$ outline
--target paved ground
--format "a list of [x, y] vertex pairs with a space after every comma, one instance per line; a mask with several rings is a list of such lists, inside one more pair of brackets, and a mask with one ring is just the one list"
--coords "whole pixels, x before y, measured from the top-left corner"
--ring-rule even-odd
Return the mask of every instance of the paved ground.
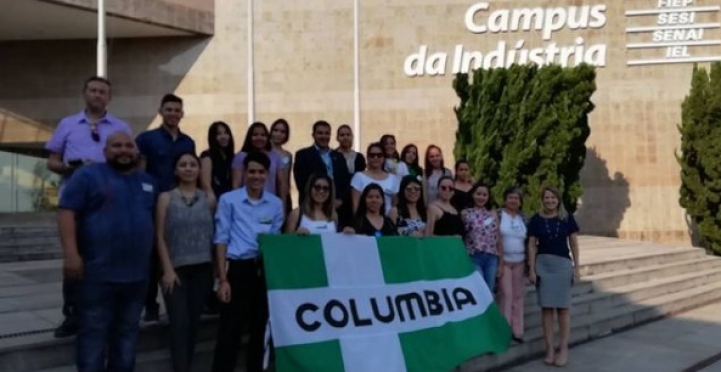
[[[719, 342], [721, 333], [721, 303], [701, 308], [606, 338], [581, 345], [571, 350], [569, 365], [563, 370], [585, 372], [641, 372], [645, 371], [662, 372], [681, 372], [697, 363], [721, 352], [721, 342]], [[509, 370], [509, 372], [530, 372], [559, 371], [560, 369], [546, 366], [539, 360]], [[721, 362], [702, 370], [704, 372], [721, 372]]]
[[716, 363], [703, 369], [700, 371], [698, 372], [721, 372], [721, 361], [720, 361]]

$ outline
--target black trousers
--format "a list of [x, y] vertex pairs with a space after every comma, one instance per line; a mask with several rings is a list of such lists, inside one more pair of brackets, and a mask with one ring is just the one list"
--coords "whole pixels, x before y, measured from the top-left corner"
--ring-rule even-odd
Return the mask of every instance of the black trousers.
[[213, 372], [231, 372], [235, 370], [238, 352], [244, 327], [247, 323], [249, 330], [249, 341], [247, 351], [246, 372], [262, 372], [262, 368], [264, 352], [265, 333], [268, 317], [267, 292], [264, 274], [262, 270], [262, 262], [255, 259], [247, 260], [230, 260], [228, 270], [227, 277], [231, 290], [231, 303], [221, 305], [219, 326], [213, 364]]
[[145, 301], [145, 307], [146, 315], [149, 310], [157, 313], [159, 307], [157, 299], [159, 289], [160, 271], [159, 256], [158, 258], [157, 248], [154, 243], [151, 254], [148, 285]]
[[77, 325], [77, 294], [78, 290], [79, 282], [75, 280], [65, 279], [64, 277], [62, 284], [63, 304], [62, 308], [62, 312], [65, 318], [68, 325], [73, 326]]
[[171, 293], [164, 293], [164, 299], [168, 313], [170, 333], [170, 346], [173, 368], [174, 372], [186, 372], [190, 371], [196, 344], [199, 324], [203, 308], [208, 295], [212, 291], [213, 279], [213, 268], [211, 262], [193, 265], [184, 266], [174, 269], [181, 283], [175, 286]]

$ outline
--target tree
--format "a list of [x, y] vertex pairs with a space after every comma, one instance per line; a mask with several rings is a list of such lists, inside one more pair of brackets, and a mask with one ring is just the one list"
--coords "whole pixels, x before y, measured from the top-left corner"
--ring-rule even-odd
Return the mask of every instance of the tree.
[[681, 135], [681, 152], [675, 156], [681, 168], [680, 204], [685, 210], [690, 220], [697, 225], [704, 246], [717, 254], [721, 254], [721, 62], [711, 65], [710, 74], [704, 69], [694, 65], [690, 91], [682, 103], [682, 122], [678, 128]]
[[458, 74], [453, 85], [460, 102], [455, 109], [458, 123], [454, 153], [456, 159], [467, 159], [474, 175], [491, 186], [492, 194], [497, 205], [502, 203], [502, 191], [509, 186], [521, 186], [524, 190], [524, 209], [531, 211], [540, 209], [540, 191], [547, 185], [557, 186], [562, 192], [564, 205], [571, 213], [576, 210], [577, 201], [581, 194], [580, 173], [586, 154], [585, 142], [590, 134], [588, 115], [594, 107], [590, 99], [595, 90], [595, 69], [587, 64], [568, 69], [553, 65], [539, 67], [534, 65], [526, 66], [514, 65], [508, 68], [474, 70], [471, 82], [468, 74]]

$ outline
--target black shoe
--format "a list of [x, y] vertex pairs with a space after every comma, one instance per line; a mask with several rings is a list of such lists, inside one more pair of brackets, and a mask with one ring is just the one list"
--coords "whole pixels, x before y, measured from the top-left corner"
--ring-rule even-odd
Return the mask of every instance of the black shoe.
[[158, 322], [159, 320], [159, 309], [157, 308], [146, 308], [144, 317], [144, 321], [147, 322]]
[[513, 336], [512, 338], [513, 340], [514, 341], [519, 344], [523, 344], [524, 342], [523, 338]]
[[55, 329], [54, 336], [56, 338], [65, 338], [73, 336], [77, 334], [79, 329], [76, 323], [67, 319], [66, 318], [60, 326]]

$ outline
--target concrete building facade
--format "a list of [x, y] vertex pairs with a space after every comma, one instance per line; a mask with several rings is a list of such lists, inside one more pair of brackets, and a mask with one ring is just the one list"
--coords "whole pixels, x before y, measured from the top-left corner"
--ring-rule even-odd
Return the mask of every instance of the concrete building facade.
[[[285, 0], [116, 0], [108, 5], [108, 74], [113, 83], [112, 113], [130, 122], [137, 133], [159, 124], [156, 112], [160, 96], [172, 91], [185, 99], [186, 116], [181, 126], [204, 149], [208, 124], [219, 119], [231, 124], [238, 145], [249, 122], [259, 120], [269, 124], [280, 116], [291, 122], [291, 151], [311, 143], [311, 123], [322, 118], [334, 125], [349, 124], [356, 129], [360, 149], [387, 132], [396, 134], [399, 144], [415, 143], [422, 151], [431, 142], [440, 145], [450, 161], [456, 128], [453, 108], [458, 102], [451, 85], [455, 72], [477, 67], [496, 67], [512, 63], [553, 62], [571, 66], [584, 61], [598, 66], [597, 91], [594, 96], [588, 157], [582, 176], [584, 192], [578, 217], [584, 233], [668, 242], [690, 243], [689, 228], [678, 202], [679, 170], [673, 154], [679, 146], [680, 105], [689, 88], [693, 63], [705, 64], [721, 59], [721, 13], [715, 0], [637, 0], [633, 1], [513, 0], [318, 0], [293, 2]], [[13, 9], [0, 17], [16, 19], [16, 27], [0, 27], [0, 149], [15, 157], [31, 155], [47, 140], [59, 119], [80, 109], [80, 83], [95, 72], [94, 0], [24, 0], [35, 8]], [[22, 22], [30, 14], [44, 14], [56, 23]], [[22, 211], [17, 202], [0, 201], [0, 211]], [[14, 180], [17, 193], [24, 186], [1, 172], [0, 188]]]

